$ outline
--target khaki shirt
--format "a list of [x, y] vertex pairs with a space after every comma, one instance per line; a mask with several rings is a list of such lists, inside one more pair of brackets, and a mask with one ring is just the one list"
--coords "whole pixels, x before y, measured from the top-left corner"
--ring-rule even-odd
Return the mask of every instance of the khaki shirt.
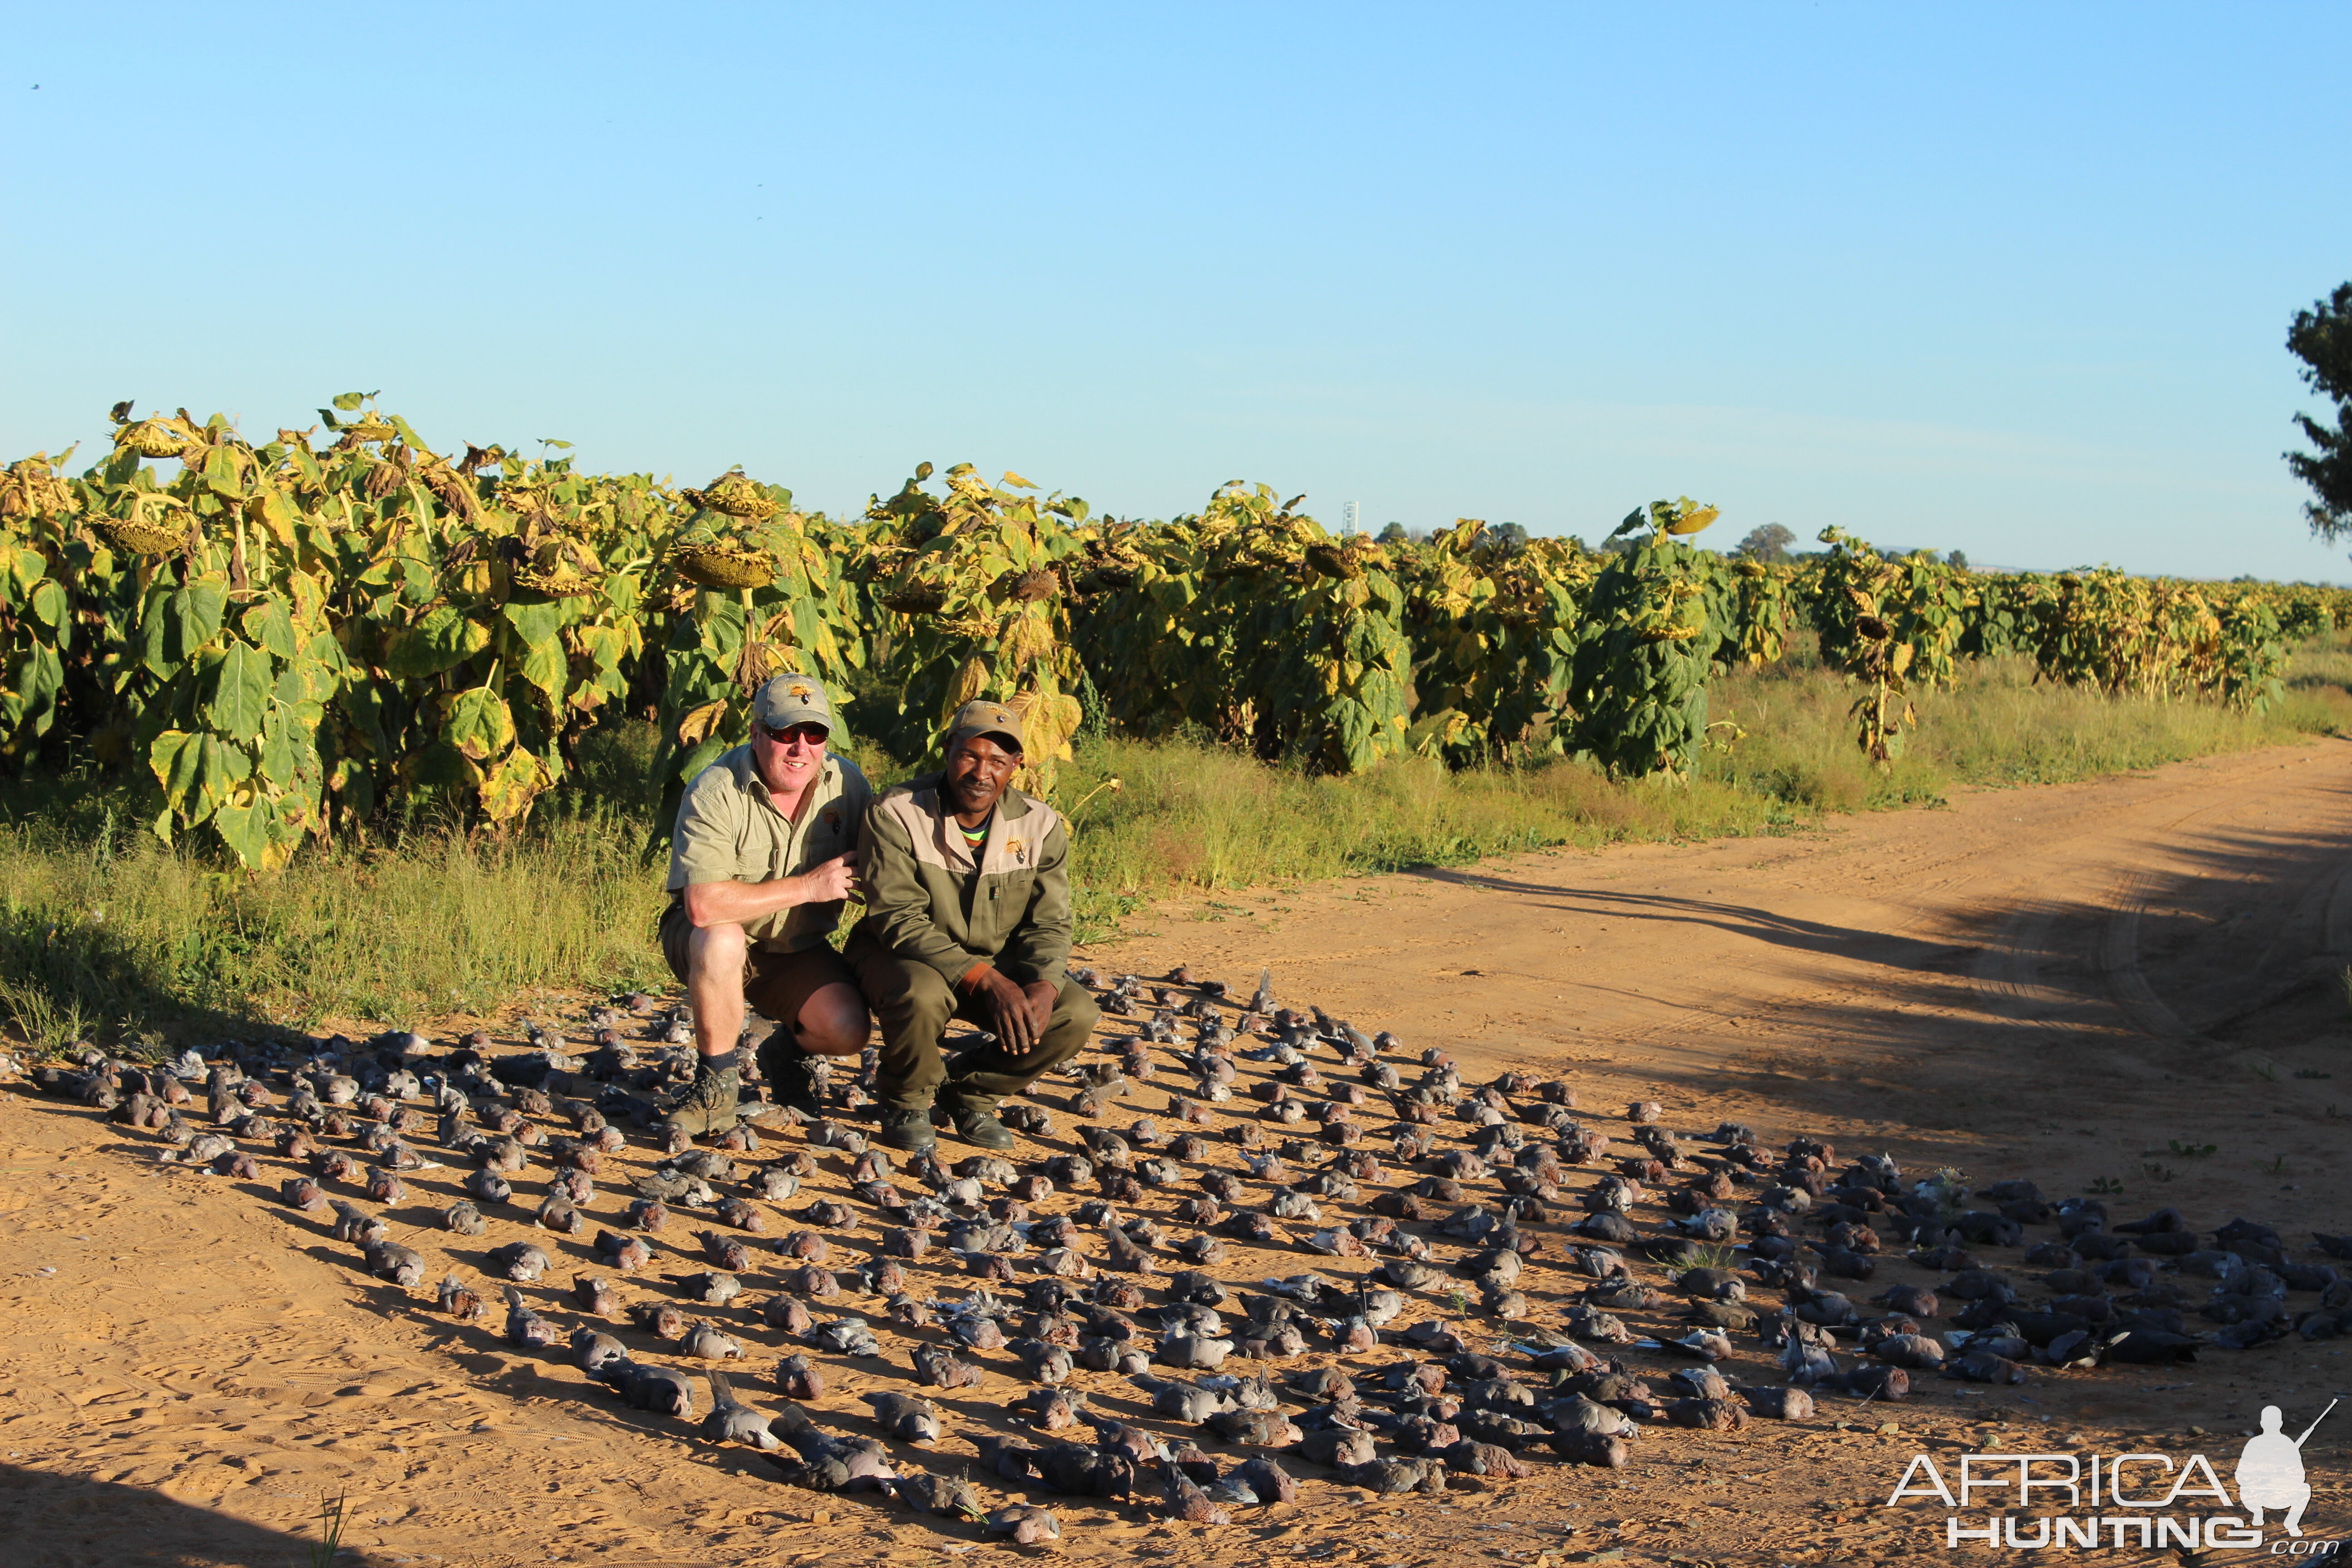
[[1017, 983], [1062, 984], [1073, 933], [1066, 821], [1050, 806], [1009, 787], [1001, 798], [979, 856], [972, 857], [940, 798], [941, 773], [932, 773], [892, 788], [868, 812], [860, 868], [869, 910], [858, 928], [902, 957], [929, 963], [957, 986], [981, 964], [989, 963]]
[[[830, 752], [802, 804], [797, 823], [776, 811], [747, 743], [724, 753], [693, 779], [683, 795], [675, 825], [667, 889], [675, 896], [689, 886], [730, 880], [758, 884], [803, 873], [821, 862], [857, 849], [873, 791], [856, 763]], [[823, 943], [837, 924], [844, 904], [835, 901], [794, 906], [745, 923], [746, 935], [755, 945], [787, 952], [801, 952]]]

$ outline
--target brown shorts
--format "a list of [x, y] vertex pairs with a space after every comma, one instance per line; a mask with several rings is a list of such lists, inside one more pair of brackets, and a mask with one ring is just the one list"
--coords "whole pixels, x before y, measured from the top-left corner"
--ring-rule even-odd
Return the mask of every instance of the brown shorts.
[[[746, 1003], [761, 1016], [780, 1026], [788, 1034], [811, 994], [835, 982], [856, 987], [857, 979], [832, 946], [821, 944], [794, 953], [751, 946], [746, 955], [743, 987]], [[692, 926], [682, 900], [674, 899], [661, 918], [659, 931], [663, 952], [675, 975], [682, 982], [688, 979]]]

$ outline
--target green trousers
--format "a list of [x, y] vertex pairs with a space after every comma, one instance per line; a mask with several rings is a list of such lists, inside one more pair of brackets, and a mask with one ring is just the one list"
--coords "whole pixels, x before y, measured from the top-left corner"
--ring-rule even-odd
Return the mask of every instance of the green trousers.
[[965, 1104], [991, 1110], [1001, 1099], [1024, 1092], [1034, 1079], [1079, 1054], [1101, 1014], [1084, 986], [1065, 980], [1041, 1041], [1024, 1055], [1013, 1056], [996, 1042], [958, 1057], [956, 1078], [950, 1079], [940, 1040], [952, 1018], [992, 1029], [993, 1016], [982, 997], [961, 997], [931, 964], [898, 956], [861, 931], [854, 931], [842, 952], [877, 1020], [882, 1037], [877, 1089], [882, 1105], [896, 1109], [928, 1109], [942, 1086]]

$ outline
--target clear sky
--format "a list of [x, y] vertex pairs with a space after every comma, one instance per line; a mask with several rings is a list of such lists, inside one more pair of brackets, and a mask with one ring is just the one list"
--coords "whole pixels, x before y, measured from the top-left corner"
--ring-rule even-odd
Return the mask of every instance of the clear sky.
[[1961, 547], [1978, 563], [2352, 580], [2352, 564], [2309, 539], [2282, 454], [2308, 396], [2282, 342], [2291, 315], [2352, 275], [2352, 5], [699, 5], [11, 6], [0, 100], [0, 454], [102, 439], [110, 402], [227, 411], [260, 436], [347, 389], [375, 390], [436, 443], [572, 439], [584, 464], [705, 480], [732, 462], [836, 511], [895, 487], [919, 459], [1012, 469], [1129, 517], [1192, 510], [1223, 479], [1265, 479], [1334, 523], [1349, 499], [1371, 525], [1479, 516], [1597, 539], [1636, 502], [1685, 492], [1725, 509], [1710, 544], [1776, 521], [1806, 537], [1834, 522], [1886, 544]]

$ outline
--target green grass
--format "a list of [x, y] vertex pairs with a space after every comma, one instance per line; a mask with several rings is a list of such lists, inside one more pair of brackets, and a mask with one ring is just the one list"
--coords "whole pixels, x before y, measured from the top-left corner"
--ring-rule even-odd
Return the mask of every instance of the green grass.
[[[93, 778], [38, 778], [0, 788], [0, 1016], [36, 1043], [236, 1038], [274, 1028], [403, 1025], [530, 1004], [537, 992], [667, 983], [653, 938], [665, 862], [645, 847], [657, 810], [650, 727], [634, 723], [591, 735], [572, 785], [530, 832], [504, 838], [426, 819], [396, 825], [374, 841], [313, 851], [278, 875], [248, 879], [138, 830], [131, 794]], [[2352, 729], [2352, 650], [2336, 637], [2297, 652], [2285, 700], [2267, 715], [2239, 714], [2201, 702], [2150, 703], [2034, 685], [2022, 660], [1966, 666], [1963, 689], [1922, 700], [1923, 727], [1892, 769], [1874, 769], [1856, 753], [1844, 715], [1851, 689], [1808, 658], [1717, 682], [1712, 712], [1747, 731], [1729, 749], [1707, 751], [1692, 780], [1615, 783], [1571, 761], [1452, 773], [1424, 760], [1397, 760], [1359, 779], [1314, 778], [1196, 743], [1107, 740], [1085, 745], [1055, 791], [1072, 804], [1114, 775], [1123, 785], [1078, 807], [1074, 853], [1081, 938], [1100, 941], [1167, 894], [1205, 895], [1552, 847], [1796, 832], [1831, 814], [1941, 801], [1963, 786], [2065, 782]], [[907, 771], [868, 748], [859, 756], [878, 784]]]

